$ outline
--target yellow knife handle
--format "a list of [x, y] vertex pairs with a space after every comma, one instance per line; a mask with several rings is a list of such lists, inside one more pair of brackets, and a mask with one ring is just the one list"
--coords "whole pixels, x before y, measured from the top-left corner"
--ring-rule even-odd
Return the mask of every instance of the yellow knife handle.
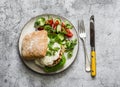
[[96, 55], [95, 51], [92, 51], [91, 54], [91, 76], [94, 77], [96, 76]]

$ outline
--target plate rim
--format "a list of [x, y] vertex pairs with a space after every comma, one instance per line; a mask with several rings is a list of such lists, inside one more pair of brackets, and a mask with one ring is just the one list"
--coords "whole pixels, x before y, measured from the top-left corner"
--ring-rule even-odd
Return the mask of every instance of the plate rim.
[[[69, 68], [75, 61], [77, 57], [79, 49], [79, 38], [78, 33], [75, 27], [67, 18], [56, 14], [51, 14], [45, 13], [47, 14], [43, 14], [37, 15], [35, 16], [30, 18], [24, 25], [21, 30], [18, 40], [18, 44], [17, 48], [18, 46], [18, 51], [19, 57], [25, 66], [32, 71], [39, 74], [44, 75], [50, 75], [57, 74], [63, 72], [68, 69], [69, 69]], [[28, 23], [33, 19], [40, 16], [47, 16], [48, 15], [57, 16], [64, 19], [67, 19], [67, 21], [69, 21], [73, 26], [77, 37], [77, 41], [78, 45], [77, 52], [73, 61], [70, 65], [61, 71], [57, 72], [43, 73], [38, 72], [30, 68], [24, 61], [24, 60], [21, 55], [19, 49], [20, 49], [19, 44], [21, 35], [23, 30]]]

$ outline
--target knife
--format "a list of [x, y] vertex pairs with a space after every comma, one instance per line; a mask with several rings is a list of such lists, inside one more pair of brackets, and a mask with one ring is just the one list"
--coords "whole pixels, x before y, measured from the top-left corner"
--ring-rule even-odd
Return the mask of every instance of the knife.
[[94, 22], [94, 18], [93, 14], [90, 18], [90, 38], [91, 52], [91, 76], [94, 77], [96, 76], [96, 58], [95, 45], [95, 31]]

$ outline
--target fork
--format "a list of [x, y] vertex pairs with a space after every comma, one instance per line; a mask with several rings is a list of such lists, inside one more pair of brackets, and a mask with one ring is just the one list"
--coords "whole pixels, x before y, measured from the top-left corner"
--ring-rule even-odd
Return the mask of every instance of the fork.
[[89, 60], [87, 51], [85, 41], [86, 43], [86, 34], [84, 25], [84, 21], [82, 19], [81, 22], [78, 20], [78, 30], [79, 36], [83, 43], [84, 50], [85, 54], [85, 69], [88, 73], [90, 70], [90, 60]]

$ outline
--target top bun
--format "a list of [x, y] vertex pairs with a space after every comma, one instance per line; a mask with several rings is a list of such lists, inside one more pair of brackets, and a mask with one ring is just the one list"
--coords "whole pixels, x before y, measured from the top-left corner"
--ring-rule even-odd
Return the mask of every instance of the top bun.
[[47, 31], [43, 30], [39, 31], [35, 31], [25, 36], [22, 42], [22, 47], [21, 52], [24, 59], [29, 60], [35, 60], [33, 59], [44, 57], [46, 54], [48, 44], [48, 40]]

